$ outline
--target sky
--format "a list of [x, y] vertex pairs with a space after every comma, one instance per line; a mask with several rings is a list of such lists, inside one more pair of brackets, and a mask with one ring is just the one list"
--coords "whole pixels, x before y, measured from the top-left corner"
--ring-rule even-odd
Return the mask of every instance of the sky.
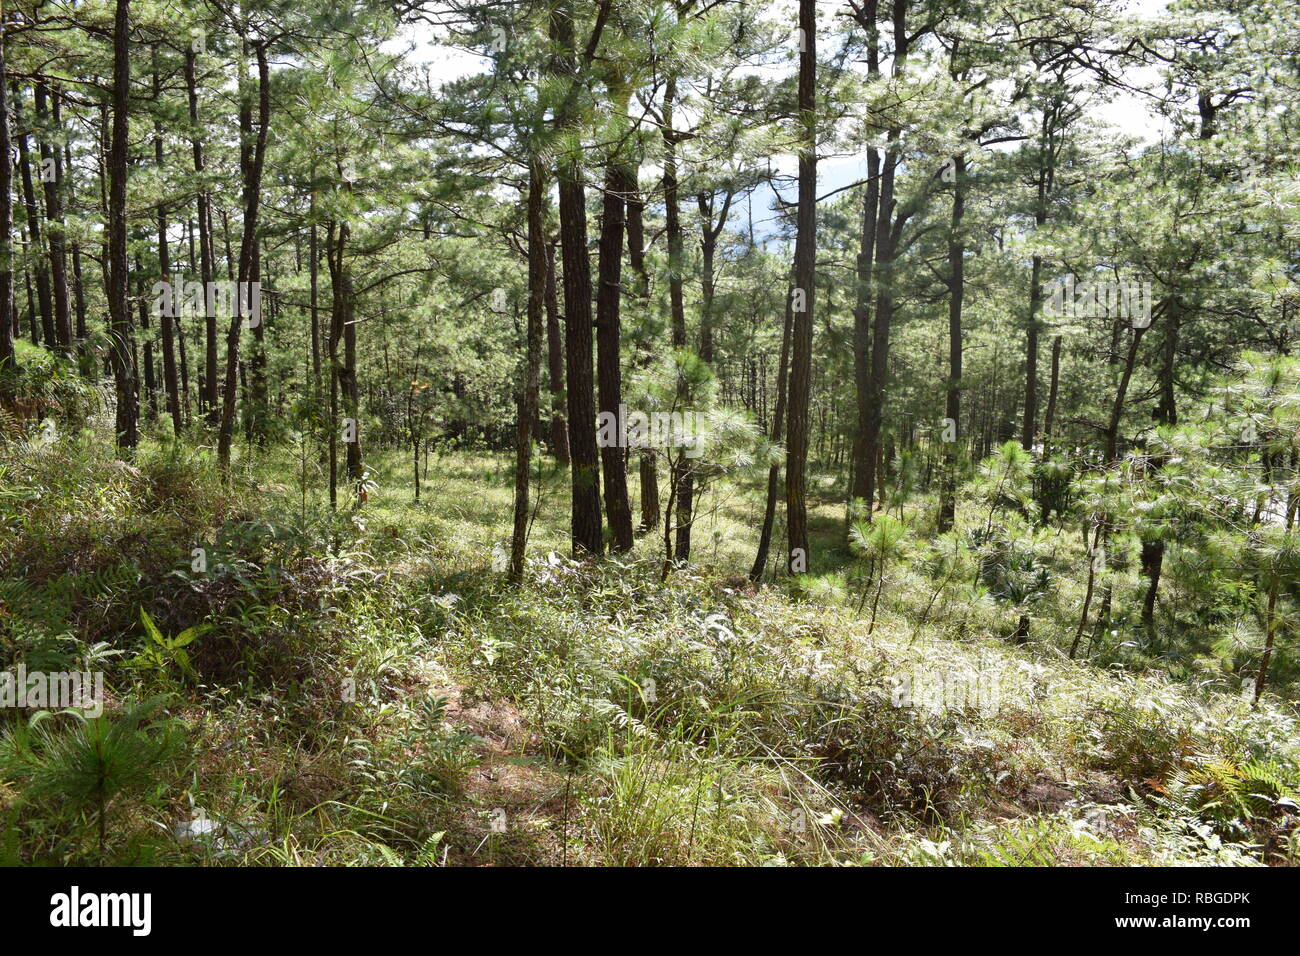
[[[435, 84], [446, 83], [490, 68], [490, 60], [466, 49], [438, 42], [427, 24], [406, 26], [397, 38], [384, 45], [385, 52], [401, 53], [409, 63], [426, 66]], [[1122, 91], [1116, 93], [1106, 102], [1095, 104], [1089, 111], [1089, 116], [1116, 129], [1118, 134], [1131, 137], [1143, 144], [1156, 141], [1168, 131], [1165, 121], [1151, 112], [1143, 96]], [[775, 210], [773, 187], [761, 186], [736, 211], [735, 229], [753, 233], [762, 240], [773, 237], [780, 217]], [[830, 156], [820, 159], [818, 165], [818, 196], [823, 197], [865, 178], [866, 156], [864, 152], [854, 156]], [[1128, 0], [1127, 13], [1148, 19], [1153, 18], [1168, 6], [1169, 0]], [[1154, 67], [1130, 70], [1124, 78], [1131, 85], [1140, 87], [1153, 85], [1158, 77]], [[793, 154], [772, 156], [773, 168], [792, 177], [798, 162]], [[793, 180], [779, 187], [782, 199], [794, 201], [796, 186]], [[642, 176], [658, 174], [657, 166], [642, 169]], [[838, 0], [826, 6], [840, 5]]]

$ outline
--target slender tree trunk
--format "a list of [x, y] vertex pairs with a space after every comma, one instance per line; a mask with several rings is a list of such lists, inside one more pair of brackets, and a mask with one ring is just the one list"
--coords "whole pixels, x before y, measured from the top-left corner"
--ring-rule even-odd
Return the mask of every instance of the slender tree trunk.
[[[874, 277], [876, 300], [871, 349], [871, 372], [863, 474], [861, 481], [870, 521], [873, 504], [878, 495], [883, 507], [884, 491], [883, 469], [884, 453], [882, 434], [886, 387], [889, 370], [890, 342], [895, 301], [894, 277], [901, 231], [911, 211], [902, 212], [895, 218], [895, 188], [897, 168], [901, 161], [900, 148], [901, 129], [889, 128], [880, 177], [880, 192]], [[910, 41], [906, 29], [907, 0], [894, 0], [891, 16], [894, 41], [893, 74], [898, 77], [904, 73]]]
[[53, 352], [58, 345], [55, 329], [50, 278], [42, 235], [41, 214], [33, 184], [31, 164], [27, 135], [22, 126], [21, 109], [21, 92], [16, 80], [12, 86], [14, 120], [17, 124], [17, 140], [21, 180], [27, 216], [27, 227], [32, 249], [37, 253], [31, 260], [43, 340], [45, 346]]
[[1039, 313], [1042, 298], [1041, 285], [1042, 258], [1034, 255], [1031, 271], [1031, 286], [1028, 322], [1026, 328], [1026, 371], [1024, 413], [1022, 424], [1021, 444], [1024, 449], [1032, 451], [1034, 446], [1037, 422], [1038, 394], [1037, 388], [1038, 364]]
[[195, 65], [196, 54], [192, 48], [187, 48], [185, 58], [185, 77], [187, 88], [190, 126], [194, 131], [191, 140], [191, 147], [196, 184], [196, 211], [199, 236], [199, 271], [204, 293], [205, 380], [201, 404], [205, 407], [209, 424], [215, 425], [219, 423], [218, 317], [207, 305], [211, 298], [208, 292], [215, 277], [211, 204], [206, 182], [203, 142], [200, 132], [199, 105]]
[[550, 395], [552, 453], [559, 464], [567, 468], [570, 463], [567, 421], [565, 415], [565, 364], [556, 275], [554, 242], [548, 242], [546, 253], [545, 307], [548, 356], [548, 384]]
[[1127, 392], [1135, 365], [1138, 349], [1146, 328], [1135, 328], [1133, 334], [1124, 367], [1113, 404], [1105, 435], [1105, 464], [1112, 465], [1118, 458], [1118, 442], [1119, 428]]
[[143, 361], [141, 365], [143, 376], [143, 396], [146, 402], [147, 416], [150, 421], [155, 420], [157, 416], [157, 388], [152, 337], [143, 266], [139, 254], [135, 258], [136, 281], [135, 285], [141, 334], [143, 341]]
[[[1024, 412], [1022, 423], [1021, 445], [1026, 451], [1033, 451], [1037, 435], [1038, 397], [1038, 360], [1042, 302], [1042, 257], [1035, 255], [1032, 260], [1030, 287], [1029, 313], [1026, 329], [1026, 371]], [[1064, 101], [1058, 93], [1043, 109], [1038, 143], [1039, 155], [1034, 212], [1036, 228], [1041, 228], [1047, 220], [1048, 203], [1054, 188], [1056, 159], [1059, 148], [1057, 123], [1061, 120]]]
[[[793, 325], [792, 296], [788, 291], [786, 302], [771, 433], [771, 441], [775, 444], [781, 441], [783, 432], [789, 359]], [[766, 570], [778, 498], [780, 470], [780, 463], [773, 463], [769, 468], [765, 509], [756, 556], [749, 575], [751, 581], [756, 583], [761, 580]]]
[[[53, 288], [54, 330], [57, 347], [63, 355], [71, 355], [73, 347], [73, 332], [69, 305], [65, 229], [62, 200], [63, 180], [62, 158], [58, 150], [50, 145], [48, 136], [42, 135], [39, 144], [48, 234], [47, 238], [50, 275]], [[35, 109], [38, 120], [44, 125], [47, 119], [48, 92], [44, 81], [38, 80], [35, 85]], [[55, 97], [56, 129], [58, 124], [57, 93]], [[52, 170], [53, 176], [46, 176], [46, 170]]]
[[[344, 220], [338, 224], [330, 266], [332, 285], [329, 351], [332, 384], [331, 389], [334, 424], [333, 431], [338, 432], [337, 408], [340, 398], [343, 405], [344, 419], [351, 422], [345, 453], [346, 474], [354, 487], [354, 504], [359, 505], [362, 501], [360, 482], [363, 475], [355, 326], [353, 319], [353, 283], [347, 259], [347, 244], [350, 237], [350, 224]], [[337, 476], [332, 477], [332, 487], [336, 490]], [[343, 358], [339, 359], [339, 345], [343, 346]], [[336, 470], [336, 457], [331, 468]]]
[[527, 211], [528, 231], [528, 289], [525, 379], [520, 391], [517, 421], [514, 516], [509, 574], [512, 581], [522, 581], [529, 516], [529, 489], [532, 439], [531, 429], [537, 413], [548, 254], [544, 223], [545, 184], [542, 160], [536, 156], [530, 161]]
[[[1089, 568], [1085, 595], [1080, 617], [1072, 642], [1069, 654], [1071, 661], [1075, 658], [1082, 635], [1086, 625], [1095, 588], [1096, 574], [1099, 557], [1098, 548], [1103, 536], [1103, 530], [1105, 522], [1104, 518], [1098, 521], [1094, 532], [1092, 544], [1087, 555]], [[1084, 537], [1085, 545], [1087, 542], [1086, 527]]]
[[[869, 452], [868, 440], [872, 374], [871, 369], [873, 274], [875, 260], [879, 214], [881, 161], [879, 151], [869, 146], [867, 153], [867, 184], [864, 192], [856, 270], [853, 346], [856, 419], [851, 457], [850, 502], [865, 501], [869, 509], [872, 492], [867, 483], [870, 472], [867, 462]], [[857, 20], [866, 33], [866, 48], [868, 76], [874, 79], [879, 77], [878, 0], [865, 0]]]
[[[175, 353], [174, 316], [164, 313], [158, 316], [161, 332], [161, 345], [163, 352], [164, 385], [167, 411], [172, 417], [174, 433], [179, 436], [182, 430], [182, 424]], [[171, 284], [169, 248], [167, 235], [168, 225], [165, 204], [160, 202], [157, 215], [158, 233], [158, 251], [160, 278], [162, 282]], [[163, 170], [164, 150], [161, 123], [156, 120], [154, 127], [154, 142], [155, 164], [161, 174]], [[153, 73], [153, 89], [156, 100], [161, 97], [161, 83], [155, 62]], [[174, 306], [182, 300], [181, 290], [173, 288], [171, 297]], [[173, 313], [179, 310], [172, 308]]]
[[[600, 494], [599, 458], [596, 444], [594, 384], [592, 370], [592, 297], [590, 264], [587, 248], [586, 201], [580, 148], [558, 158], [560, 236], [564, 275], [567, 393], [571, 459], [572, 535], [575, 554], [602, 555], [603, 533]], [[551, 22], [553, 35], [562, 50], [561, 65], [570, 80], [569, 93], [557, 116], [557, 126], [562, 130], [578, 131], [577, 101], [579, 82], [571, 5], [564, 3], [553, 11]]]
[[685, 348], [687, 340], [685, 322], [683, 269], [684, 265], [683, 232], [680, 220], [677, 150], [677, 135], [673, 127], [677, 89], [677, 77], [671, 74], [666, 81], [662, 112], [664, 149], [663, 170], [663, 184], [665, 207], [665, 231], [668, 249], [668, 275], [672, 347], [676, 349]]
[[0, 16], [0, 400], [11, 402], [14, 398], [16, 373], [14, 287], [12, 263], [12, 166], [8, 158], [12, 152], [7, 94], [4, 81], [7, 60], [6, 51], [7, 41], [5, 17]]
[[314, 187], [311, 194], [309, 249], [309, 275], [311, 358], [314, 386], [313, 393], [319, 401], [321, 395], [322, 375], [321, 342], [319, 312], [319, 258], [317, 225], [315, 218], [316, 192]]
[[873, 293], [872, 273], [874, 265], [880, 193], [880, 155], [874, 147], [868, 150], [867, 170], [868, 181], [863, 200], [860, 243], [856, 264], [857, 287], [854, 314], [854, 376], [857, 416], [852, 455], [853, 473], [850, 496], [851, 501], [869, 501], [872, 493], [866, 484], [870, 469], [866, 465], [869, 424], [868, 420], [871, 397], [871, 300]]
[[[261, 41], [254, 44], [259, 80], [258, 133], [243, 190], [244, 220], [237, 277], [240, 283], [249, 282], [254, 274], [261, 186], [270, 116], [269, 68], [266, 47]], [[218, 461], [223, 472], [228, 471], [232, 441], [238, 381], [240, 334], [244, 320], [242, 308], [235, 308], [227, 335], [226, 370], [218, 445]]]
[[[625, 435], [620, 414], [622, 398], [620, 340], [621, 274], [625, 225], [625, 202], [622, 187], [629, 177], [619, 169], [627, 162], [624, 156], [611, 156], [607, 165], [601, 216], [596, 314], [597, 359], [600, 413], [614, 417], [618, 442], [601, 447], [600, 454], [604, 486], [606, 512], [612, 537], [612, 550], [619, 552], [630, 551], [633, 545], [633, 528], [626, 476]], [[631, 90], [625, 86], [614, 91], [616, 114], [625, 114]]]
[[787, 532], [788, 536], [787, 571], [794, 575], [807, 570], [809, 543], [806, 496], [806, 470], [809, 440], [809, 409], [815, 301], [817, 221], [816, 212], [816, 115], [815, 0], [799, 0], [799, 22], [803, 37], [798, 82], [798, 102], [801, 131], [797, 226], [794, 260], [794, 282], [792, 314], [791, 365], [789, 380], [789, 422], [786, 477]]
[[126, 204], [129, 141], [130, 51], [130, 0], [116, 0], [113, 39], [112, 123], [107, 171], [109, 180], [107, 281], [112, 361], [117, 401], [115, 427], [116, 443], [120, 452], [131, 456], [138, 443], [138, 416], [129, 295]]
[[[622, 171], [626, 177], [619, 185], [626, 198], [626, 224], [629, 262], [636, 277], [633, 298], [637, 305], [639, 319], [644, 319], [649, 302], [650, 290], [649, 274], [645, 262], [644, 201], [640, 194], [636, 165], [630, 162]], [[640, 516], [639, 529], [644, 532], [657, 527], [660, 520], [660, 507], [655, 448], [645, 447], [639, 452]], [[653, 356], [644, 349], [640, 360], [644, 365], [653, 360]]]
[[723, 204], [714, 217], [714, 196], [710, 193], [701, 193], [697, 198], [702, 224], [701, 249], [702, 256], [701, 295], [700, 358], [711, 365], [714, 360], [714, 334], [713, 330], [715, 291], [715, 262], [718, 240], [726, 224], [734, 197], [734, 187], [728, 184]]
[[1280, 574], [1275, 571], [1270, 584], [1266, 617], [1266, 641], [1256, 682], [1252, 707], [1257, 708], [1263, 692], [1274, 647], [1277, 627], [1276, 607], [1279, 587]]
[[949, 531], [954, 524], [956, 501], [957, 467], [960, 433], [961, 378], [963, 357], [962, 318], [964, 295], [964, 237], [961, 231], [965, 200], [965, 157], [959, 154], [953, 158], [954, 170], [954, 186], [948, 250], [949, 266], [949, 374], [947, 383], [944, 431], [944, 467], [937, 530], [941, 533]]
[[[73, 284], [76, 319], [75, 337], [80, 344], [88, 337], [87, 312], [81, 264], [81, 255], [79, 243], [74, 240], [70, 243], [72, 258]], [[70, 176], [72, 167], [70, 146], [65, 144], [64, 152], [65, 160], [64, 165]], [[58, 122], [58, 106], [60, 97], [56, 96], [54, 100], [56, 120]], [[68, 192], [71, 193], [71, 185]]]
[[[1160, 400], [1155, 410], [1156, 420], [1163, 425], [1176, 425], [1178, 419], [1174, 381], [1182, 308], [1179, 299], [1169, 298], [1166, 313], [1163, 359], [1159, 373]], [[1165, 543], [1161, 538], [1152, 537], [1142, 540], [1141, 561], [1143, 570], [1149, 580], [1143, 602], [1142, 621], [1148, 632], [1154, 631], [1154, 617], [1165, 552]], [[1149, 467], [1153, 474], [1165, 465], [1167, 458], [1161, 454], [1151, 461]]]
[[1059, 389], [1059, 378], [1062, 343], [1062, 336], [1056, 335], [1053, 339], [1048, 403], [1044, 421], [1044, 454], [1050, 454], [1052, 439], [1054, 431]]

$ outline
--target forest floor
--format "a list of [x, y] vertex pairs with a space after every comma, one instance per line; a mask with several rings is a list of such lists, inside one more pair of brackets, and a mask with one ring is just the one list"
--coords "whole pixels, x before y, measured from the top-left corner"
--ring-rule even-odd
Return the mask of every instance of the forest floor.
[[[524, 583], [510, 586], [502, 573], [513, 491], [509, 456], [463, 452], [432, 457], [416, 504], [406, 455], [375, 453], [366, 507], [331, 516], [321, 503], [318, 457], [283, 447], [241, 467], [224, 488], [204, 452], [152, 444], [127, 466], [90, 435], [7, 450], [0, 458], [0, 663], [107, 671], [109, 695], [102, 719], [0, 717], [0, 857], [12, 862], [468, 865], [750, 865], [769, 864], [1018, 865], [1283, 864], [1294, 861], [1300, 750], [1293, 705], [1269, 696], [1257, 711], [1225, 680], [1178, 679], [1135, 660], [1120, 635], [1093, 635], [1080, 662], [1065, 657], [1082, 585], [1062, 577], [1023, 645], [1008, 641], [1019, 614], [912, 561], [891, 570], [874, 625], [833, 483], [814, 477], [814, 566], [808, 582], [751, 587], [745, 580], [761, 514], [758, 482], [718, 484], [705, 495], [690, 566], [660, 581], [662, 540], [643, 535], [633, 554], [585, 564], [567, 558], [567, 476], [547, 463]], [[109, 793], [58, 771], [90, 749], [100, 729], [122, 745], [95, 759], [121, 763]], [[1079, 537], [1056, 531], [1063, 562]], [[1140, 586], [1134, 571], [1116, 587]]]

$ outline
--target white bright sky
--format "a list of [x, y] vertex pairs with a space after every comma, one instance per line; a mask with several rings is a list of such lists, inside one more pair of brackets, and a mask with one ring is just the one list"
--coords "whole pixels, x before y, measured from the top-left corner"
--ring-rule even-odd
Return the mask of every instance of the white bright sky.
[[[425, 66], [436, 85], [488, 70], [490, 61], [466, 49], [437, 41], [428, 26], [416, 25], [403, 28], [400, 37], [383, 45], [385, 52], [403, 55], [407, 62]], [[1150, 111], [1147, 99], [1135, 94], [1118, 91], [1106, 102], [1093, 105], [1090, 115], [1115, 128], [1119, 135], [1131, 137], [1142, 143], [1152, 142], [1168, 131], [1164, 120]], [[865, 156], [861, 155], [827, 157], [818, 163], [818, 194], [822, 196], [862, 179], [865, 174]], [[751, 216], [753, 230], [765, 238], [773, 233], [777, 216], [773, 211], [773, 196], [771, 188], [762, 187], [734, 213], [732, 225], [739, 229], [749, 229]], [[1153, 18], [1167, 7], [1169, 0], [1128, 0], [1127, 13], [1144, 18]], [[1126, 78], [1130, 85], [1141, 87], [1154, 84], [1158, 77], [1154, 67], [1128, 71]], [[793, 174], [797, 166], [793, 154], [772, 157], [772, 166], [783, 173]], [[781, 188], [784, 199], [793, 200], [794, 184]], [[643, 176], [657, 174], [658, 169], [642, 169]]]

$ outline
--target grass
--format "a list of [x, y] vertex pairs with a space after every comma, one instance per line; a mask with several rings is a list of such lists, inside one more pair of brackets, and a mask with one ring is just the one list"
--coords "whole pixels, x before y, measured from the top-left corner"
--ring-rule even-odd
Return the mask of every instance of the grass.
[[[524, 584], [509, 587], [494, 555], [509, 541], [512, 465], [507, 456], [465, 451], [431, 456], [419, 504], [414, 501], [407, 457], [369, 450], [373, 481], [365, 509], [329, 515], [314, 454], [308, 462], [306, 500], [292, 447], [241, 460], [233, 487], [223, 489], [206, 454], [152, 444], [128, 467], [90, 433], [49, 444], [7, 445], [0, 457], [0, 662], [94, 663], [109, 672], [108, 722], [124, 720], [136, 702], [161, 698], [184, 739], [179, 758], [135, 772], [132, 787], [97, 804], [32, 786], [12, 731], [31, 715], [0, 715], [9, 733], [0, 745], [0, 849], [9, 861], [305, 865], [1015, 865], [1282, 864], [1293, 862], [1300, 755], [1294, 706], [1278, 696], [1251, 712], [1224, 660], [1184, 649], [1181, 659], [1122, 619], [1085, 641], [1086, 661], [1065, 659], [1083, 589], [1067, 570], [1083, 556], [1081, 535], [1053, 528], [1028, 532], [1053, 578], [1050, 593], [1031, 608], [1030, 640], [1011, 643], [1022, 612], [977, 582], [978, 561], [935, 538], [924, 499], [909, 502], [905, 558], [886, 565], [878, 623], [868, 634], [867, 567], [847, 547], [840, 488], [816, 475], [810, 576], [753, 589], [744, 580], [762, 511], [758, 476], [721, 483], [706, 492], [689, 567], [660, 582], [660, 538], [646, 534], [631, 554], [588, 565], [567, 558], [568, 476], [545, 463]], [[210, 628], [189, 647], [193, 667], [132, 665], [142, 644], [141, 607], [167, 636], [201, 623]], [[1108, 579], [1120, 608], [1141, 585], [1134, 565], [1117, 562]], [[48, 717], [49, 763], [66, 751], [74, 717]], [[1268, 786], [1255, 774], [1196, 776], [1207, 761], [1272, 768]], [[208, 550], [208, 571], [192, 570], [193, 548]], [[981, 524], [973, 502], [958, 524]]]

